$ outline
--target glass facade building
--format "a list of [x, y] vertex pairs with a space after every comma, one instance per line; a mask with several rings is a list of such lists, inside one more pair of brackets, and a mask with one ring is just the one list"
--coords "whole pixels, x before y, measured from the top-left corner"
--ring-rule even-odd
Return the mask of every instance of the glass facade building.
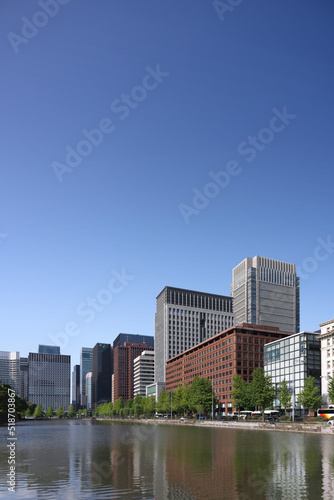
[[86, 374], [93, 371], [93, 348], [87, 347], [82, 347], [80, 351], [80, 401], [79, 403], [81, 407], [85, 408], [87, 404], [86, 395]]
[[[295, 408], [299, 409], [300, 407], [297, 402], [297, 398], [304, 386], [305, 379], [310, 375], [316, 378], [316, 386], [320, 389], [321, 361], [320, 342], [317, 332], [302, 332], [283, 339], [272, 342], [264, 346], [264, 369], [266, 374], [270, 375], [275, 386], [278, 390], [284, 378], [292, 395], [292, 403], [294, 395], [295, 403]], [[280, 407], [279, 399], [274, 402], [275, 407]]]

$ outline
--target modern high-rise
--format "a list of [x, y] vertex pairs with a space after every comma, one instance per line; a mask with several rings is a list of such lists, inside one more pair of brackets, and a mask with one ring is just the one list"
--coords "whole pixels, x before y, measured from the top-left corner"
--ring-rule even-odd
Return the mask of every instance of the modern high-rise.
[[134, 395], [134, 359], [138, 357], [143, 351], [154, 351], [154, 347], [149, 347], [146, 343], [134, 342], [125, 342], [124, 345], [117, 346], [114, 350], [114, 366], [113, 389], [113, 395], [114, 401], [121, 397], [125, 400], [133, 399]]
[[234, 317], [231, 297], [224, 296], [177, 288], [166, 286], [156, 298], [155, 329], [155, 382], [165, 382], [166, 378], [165, 372], [167, 360], [175, 356], [222, 331], [234, 325]]
[[78, 410], [80, 407], [80, 365], [75, 365], [72, 372], [72, 404], [74, 408], [74, 410]]
[[321, 392], [325, 403], [329, 404], [330, 402], [328, 398], [328, 386], [330, 379], [329, 377], [334, 377], [334, 319], [319, 324], [321, 329], [321, 333], [319, 337], [321, 344]]
[[97, 343], [93, 349], [93, 376], [92, 380], [93, 402], [92, 404], [94, 408], [101, 404], [111, 402], [111, 381], [113, 370], [113, 349], [110, 344], [104, 343]]
[[20, 357], [20, 389], [19, 396], [24, 399], [28, 401], [29, 391], [29, 387], [28, 380], [29, 382], [28, 373], [28, 358], [24, 357]]
[[236, 324], [244, 322], [251, 324], [267, 325], [277, 327], [286, 332], [297, 333], [300, 328], [300, 288], [299, 279], [296, 275], [296, 266], [293, 264], [263, 257], [256, 256], [252, 258], [246, 258], [234, 268], [232, 272], [231, 295], [233, 299], [233, 308]]
[[134, 397], [137, 393], [143, 397], [147, 396], [146, 395], [146, 387], [154, 382], [154, 351], [148, 351], [144, 350], [139, 356], [134, 359]]
[[93, 371], [93, 348], [87, 347], [82, 347], [80, 351], [80, 407], [85, 408], [87, 403], [86, 398], [86, 374]]
[[92, 398], [93, 388], [92, 384], [93, 374], [92, 372], [88, 372], [86, 375], [86, 404], [87, 410], [91, 410], [92, 408], [92, 402], [93, 404]]
[[154, 336], [143, 335], [135, 334], [124, 333], [120, 333], [115, 339], [113, 342], [113, 348], [115, 349], [117, 346], [122, 345], [124, 346], [124, 343], [127, 342], [146, 343], [149, 347], [154, 347]]
[[[71, 365], [71, 357], [68, 355], [40, 353], [29, 353], [28, 359], [29, 371], [29, 401], [42, 405], [43, 411], [46, 411], [50, 404], [55, 412], [61, 404], [66, 412], [70, 403]], [[46, 351], [42, 347], [41, 351]]]
[[1, 383], [5, 384], [9, 384], [16, 394], [20, 394], [20, 356], [19, 352], [0, 351], [0, 377]]

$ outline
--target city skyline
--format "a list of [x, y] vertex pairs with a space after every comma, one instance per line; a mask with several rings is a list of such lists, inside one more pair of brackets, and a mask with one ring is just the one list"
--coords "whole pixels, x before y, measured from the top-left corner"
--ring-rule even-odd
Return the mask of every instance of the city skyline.
[[119, 331], [154, 336], [155, 297], [166, 285], [229, 297], [232, 269], [247, 257], [257, 255], [295, 264], [300, 281], [300, 330], [313, 331], [333, 317], [331, 278], [334, 274], [334, 249], [332, 191], [333, 170], [332, 165], [333, 66], [332, 59], [334, 5], [327, 0], [264, 3], [260, 0], [236, 2], [224, 14], [213, 1], [195, 4], [189, 0], [176, 4], [146, 0], [138, 6], [126, 3], [57, 1], [5, 1], [0, 49], [3, 67], [0, 90], [3, 97], [2, 156], [2, 184], [0, 233], [2, 350], [27, 355], [41, 345], [60, 345], [61, 353], [71, 356], [72, 366], [79, 364], [80, 347], [113, 342]]

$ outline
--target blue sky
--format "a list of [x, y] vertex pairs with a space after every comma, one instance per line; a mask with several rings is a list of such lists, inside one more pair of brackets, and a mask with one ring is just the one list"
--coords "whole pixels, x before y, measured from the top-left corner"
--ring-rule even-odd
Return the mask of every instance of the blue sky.
[[[333, 34], [334, 6], [330, 0], [225, 1], [218, 10], [212, 2], [144, 0], [140, 2], [69, 0], [1, 1], [1, 44], [2, 76], [0, 82], [2, 101], [1, 153], [2, 165], [0, 234], [1, 276], [0, 299], [3, 309], [0, 316], [1, 350], [19, 350], [23, 356], [36, 351], [39, 344], [59, 343], [62, 353], [72, 355], [72, 365], [78, 363], [80, 347], [113, 340], [121, 332], [154, 335], [155, 298], [166, 285], [228, 295], [233, 267], [246, 257], [260, 255], [297, 264], [301, 278], [301, 330], [316, 330], [320, 322], [333, 318], [334, 229], [333, 224]], [[222, 180], [219, 186], [212, 177], [216, 175]]]

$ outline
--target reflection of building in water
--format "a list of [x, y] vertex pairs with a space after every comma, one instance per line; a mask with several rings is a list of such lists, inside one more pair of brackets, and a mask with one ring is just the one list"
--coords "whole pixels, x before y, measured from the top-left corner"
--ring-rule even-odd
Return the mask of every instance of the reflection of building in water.
[[272, 458], [273, 462], [272, 467], [272, 475], [271, 482], [266, 485], [266, 493], [273, 498], [279, 493], [279, 498], [306, 498], [305, 494], [307, 490], [305, 455], [306, 453], [304, 435], [290, 433], [283, 436], [279, 433], [268, 433], [270, 438], [271, 450]]
[[170, 432], [166, 450], [166, 477], [171, 494], [168, 498], [178, 498], [177, 492], [182, 492], [182, 498], [196, 499], [207, 498], [227, 498], [232, 499], [237, 498], [235, 477], [233, 463], [233, 452], [235, 444], [235, 432], [230, 430], [204, 428], [195, 430], [197, 435], [194, 440], [194, 428], [175, 428], [175, 432]]
[[323, 498], [327, 500], [334, 500], [334, 436], [322, 436], [322, 484]]

